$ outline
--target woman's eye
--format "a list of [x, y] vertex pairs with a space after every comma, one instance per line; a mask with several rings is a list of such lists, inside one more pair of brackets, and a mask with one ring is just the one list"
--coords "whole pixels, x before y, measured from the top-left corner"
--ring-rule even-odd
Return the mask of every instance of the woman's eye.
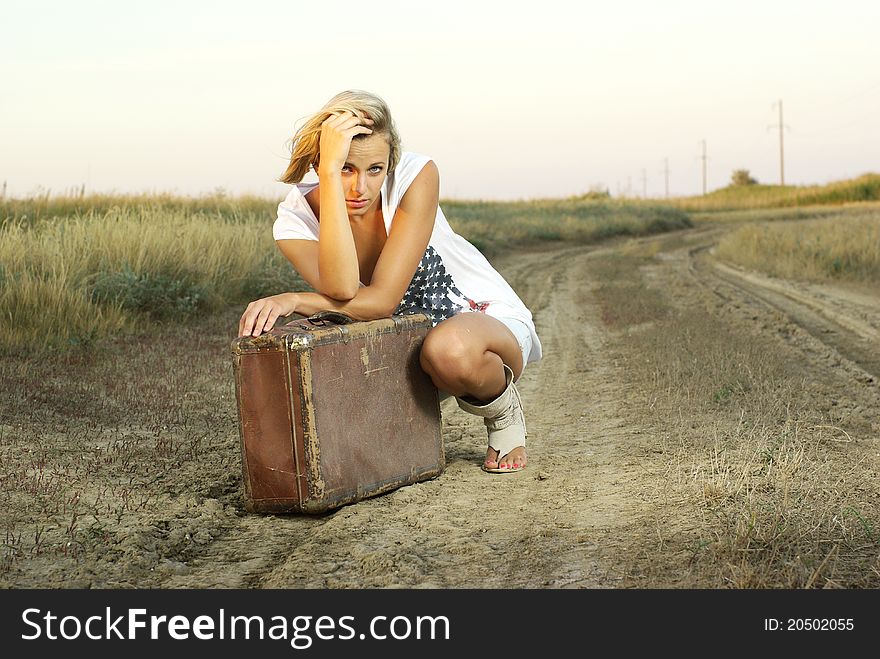
[[[383, 170], [382, 166], [374, 166], [368, 169], [371, 173], [378, 174]], [[346, 165], [342, 167], [341, 171], [346, 173], [350, 172], [352, 168]]]

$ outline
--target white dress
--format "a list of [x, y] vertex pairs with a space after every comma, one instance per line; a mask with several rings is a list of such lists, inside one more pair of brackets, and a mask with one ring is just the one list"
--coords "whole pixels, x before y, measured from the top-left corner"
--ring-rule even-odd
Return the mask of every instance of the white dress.
[[[395, 314], [423, 312], [431, 316], [433, 326], [460, 312], [479, 312], [497, 318], [512, 318], [523, 322], [530, 330], [532, 342], [528, 362], [538, 362], [542, 356], [542, 347], [537, 335], [531, 312], [500, 274], [495, 270], [479, 250], [452, 229], [439, 206], [431, 237], [425, 253]], [[278, 207], [278, 214], [273, 226], [274, 240], [297, 239], [318, 241], [319, 223], [305, 197], [318, 183], [300, 183], [295, 185]], [[389, 234], [397, 207], [409, 186], [430, 158], [417, 153], [403, 152], [394, 172], [385, 179], [381, 191], [382, 209], [386, 230]]]

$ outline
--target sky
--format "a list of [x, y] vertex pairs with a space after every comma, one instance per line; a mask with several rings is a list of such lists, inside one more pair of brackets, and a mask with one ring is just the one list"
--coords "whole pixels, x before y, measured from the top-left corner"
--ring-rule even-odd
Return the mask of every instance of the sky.
[[602, 188], [617, 196], [697, 195], [703, 191], [703, 144], [707, 190], [726, 186], [734, 169], [748, 169], [761, 183], [780, 183], [779, 101], [783, 110], [784, 177], [787, 184], [825, 183], [880, 170], [880, 37], [880, 2], [863, 0], [736, 0], [503, 1], [227, 1], [3, 0], [0, 45], [0, 182], [10, 197], [87, 188], [87, 192], [206, 194], [218, 190], [282, 198], [290, 186], [277, 182], [289, 159], [289, 141], [297, 127], [338, 91], [363, 88], [387, 100], [406, 149], [431, 156], [441, 172], [441, 198], [504, 200], [564, 197]]

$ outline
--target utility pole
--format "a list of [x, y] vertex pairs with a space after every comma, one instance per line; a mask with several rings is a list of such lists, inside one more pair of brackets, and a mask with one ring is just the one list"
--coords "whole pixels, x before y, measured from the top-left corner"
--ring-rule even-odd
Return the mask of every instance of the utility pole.
[[642, 194], [643, 199], [647, 199], [647, 182], [646, 169], [643, 168], [641, 171], [642, 173], [642, 186], [643, 196]]
[[664, 158], [664, 168], [665, 190], [665, 196], [668, 200], [669, 196], [669, 169], [668, 158]]
[[706, 196], [707, 190], [707, 154], [706, 143], [705, 139], [701, 141], [702, 149], [702, 153], [701, 157], [702, 163], [702, 194]]
[[774, 103], [774, 106], [778, 105], [779, 121], [778, 125], [779, 131], [779, 151], [780, 173], [780, 185], [785, 186], [784, 171], [784, 131], [785, 125], [783, 121], [783, 103], [781, 99], [776, 103]]

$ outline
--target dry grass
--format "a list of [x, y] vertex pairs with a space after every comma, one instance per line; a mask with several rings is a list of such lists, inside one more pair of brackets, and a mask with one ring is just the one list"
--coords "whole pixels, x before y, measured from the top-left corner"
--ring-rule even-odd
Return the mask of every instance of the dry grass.
[[785, 350], [772, 335], [760, 334], [700, 305], [673, 309], [658, 286], [646, 284], [642, 270], [651, 263], [644, 257], [597, 261], [596, 277], [616, 276], [595, 291], [602, 308], [616, 309], [625, 296], [634, 314], [617, 314], [607, 323], [616, 333], [621, 372], [632, 392], [631, 413], [655, 428], [658, 463], [650, 469], [663, 474], [664, 491], [653, 493], [656, 501], [675, 501], [674, 510], [659, 509], [653, 524], [644, 524], [645, 544], [660, 539], [658, 552], [646, 552], [631, 565], [629, 585], [754, 588], [873, 587], [880, 585], [880, 521], [876, 460], [866, 461], [870, 447], [864, 443], [873, 431], [868, 421], [828, 402], [847, 399], [849, 383], [817, 375], [804, 364], [802, 356]]
[[168, 193], [116, 194], [86, 194], [82, 191], [53, 195], [50, 191], [26, 198], [0, 197], [0, 225], [11, 221], [29, 224], [42, 220], [74, 217], [90, 213], [103, 214], [112, 211], [124, 214], [146, 210], [156, 213], [179, 211], [187, 215], [202, 215], [222, 221], [239, 222], [252, 217], [272, 217], [279, 200], [268, 199], [249, 195], [230, 196], [220, 189], [211, 194], [195, 197], [181, 196]]
[[296, 286], [299, 279], [278, 253], [271, 236], [271, 218], [252, 216], [223, 220], [202, 212], [190, 214], [184, 209], [169, 210], [161, 207], [122, 207], [64, 217], [7, 221], [0, 229], [0, 279], [4, 283], [0, 297], [2, 348], [9, 350], [61, 350], [88, 344], [110, 335], [131, 332], [134, 326], [145, 321], [178, 323], [190, 316], [211, 312], [227, 305]]
[[720, 242], [715, 252], [718, 257], [748, 268], [787, 278], [814, 281], [846, 280], [850, 281], [880, 283], [880, 211], [853, 213], [831, 219], [804, 220], [770, 224], [748, 224], [729, 233]]
[[180, 502], [222, 497], [228, 488], [237, 498], [240, 463], [234, 407], [227, 403], [234, 394], [228, 348], [228, 333], [217, 332], [217, 327], [234, 327], [233, 315], [204, 317], [172, 332], [137, 331], [131, 337], [102, 342], [97, 350], [43, 359], [23, 355], [0, 360], [0, 378], [4, 392], [0, 412], [0, 534], [0, 587], [152, 587], [168, 576], [156, 565], [189, 560], [203, 550], [196, 533], [216, 533], [229, 522], [222, 506], [211, 512], [203, 506], [181, 511]]
[[[29, 199], [0, 199], [0, 351], [63, 351], [91, 345], [109, 335], [130, 334], [138, 323], [181, 323], [192, 317], [288, 290], [310, 290], [275, 247], [271, 230], [276, 202], [252, 197], [231, 198], [219, 194], [199, 199], [165, 195], [40, 197]], [[548, 240], [595, 241], [613, 235], [640, 235], [689, 226], [687, 215], [679, 210], [573, 200], [505, 203], [471, 202], [442, 202], [457, 230], [487, 253]]]
[[649, 290], [642, 278], [638, 276], [638, 269], [651, 261], [642, 255], [643, 251], [625, 258], [601, 259], [594, 264], [593, 270], [599, 282], [596, 294], [602, 320], [605, 325], [614, 330], [627, 329], [652, 323], [667, 317], [669, 310], [661, 296]]
[[714, 224], [732, 224], [753, 222], [771, 223], [798, 220], [825, 219], [833, 219], [874, 214], [880, 214], [880, 202], [864, 202], [856, 204], [847, 204], [836, 206], [818, 205], [783, 208], [746, 209], [738, 210], [706, 211], [691, 212], [690, 216], [696, 225], [707, 221]]
[[689, 211], [711, 211], [773, 208], [820, 205], [836, 205], [880, 200], [880, 175], [869, 173], [854, 179], [843, 180], [823, 185], [801, 186], [751, 185], [729, 186], [701, 196], [675, 198], [669, 201], [673, 206]]
[[[859, 587], [876, 583], [863, 567], [875, 560], [877, 510], [871, 501], [876, 494], [876, 476], [861, 466], [858, 451], [846, 451], [846, 430], [836, 428], [839, 421], [813, 406], [815, 392], [806, 387], [804, 372], [759, 337], [744, 335], [700, 311], [681, 314], [657, 332], [640, 338], [639, 346], [648, 357], [639, 372], [649, 378], [655, 408], [671, 419], [688, 419], [669, 439], [670, 475], [677, 486], [685, 490], [700, 516], [694, 520], [696, 560], [702, 579], [717, 579], [717, 584], [739, 588], [822, 586], [832, 574], [836, 584]], [[835, 548], [834, 561], [826, 562], [830, 548]]]
[[493, 255], [510, 248], [525, 247], [547, 241], [562, 241], [580, 243], [593, 243], [615, 236], [638, 236], [664, 232], [689, 227], [692, 223], [686, 213], [674, 208], [640, 203], [625, 203], [583, 198], [570, 198], [513, 202], [449, 201], [441, 203], [445, 214], [454, 228], [487, 255]]

